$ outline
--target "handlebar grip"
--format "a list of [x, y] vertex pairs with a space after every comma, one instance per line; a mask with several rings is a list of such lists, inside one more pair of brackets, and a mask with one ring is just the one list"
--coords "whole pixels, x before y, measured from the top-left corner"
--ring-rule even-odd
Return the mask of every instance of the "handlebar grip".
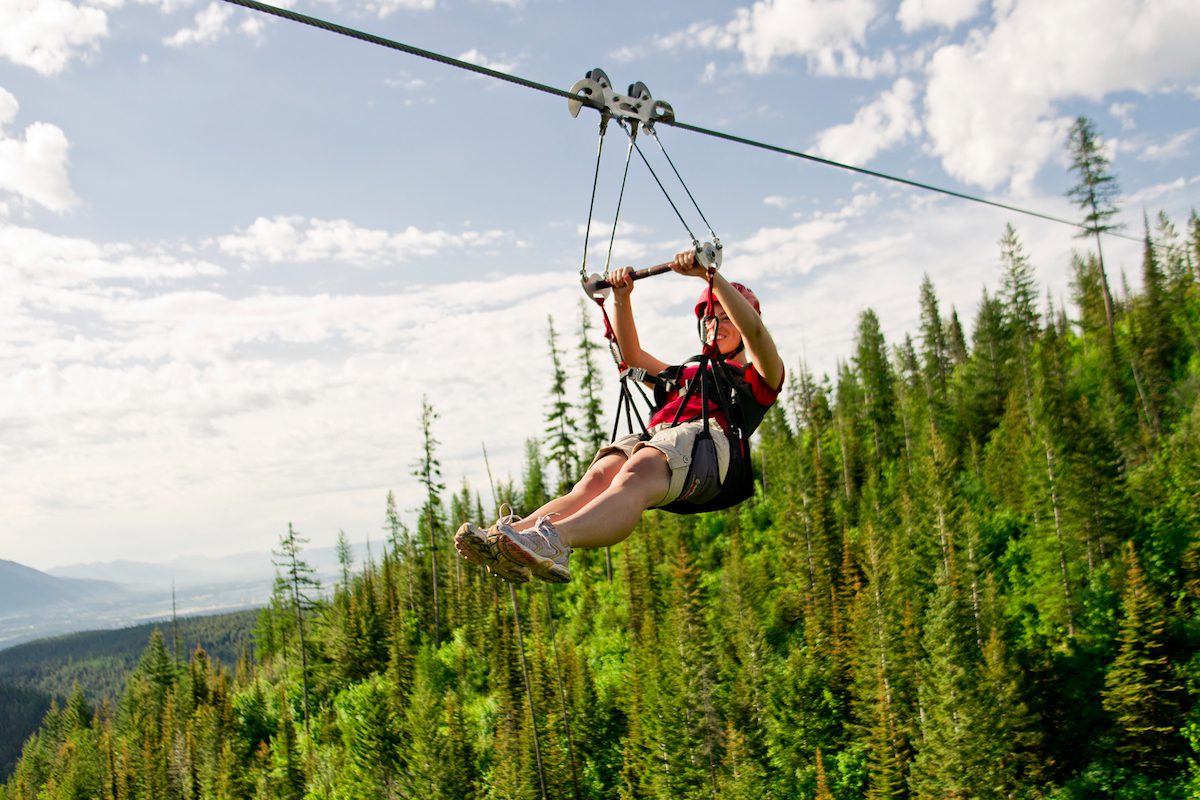
[[[719, 269], [721, 262], [721, 251], [720, 244], [705, 243], [697, 246], [697, 259], [704, 267], [712, 269]], [[596, 299], [600, 293], [613, 287], [610, 282], [597, 274], [593, 274], [581, 280], [581, 284], [586, 294]], [[631, 279], [635, 281], [670, 271], [674, 262], [670, 261], [631, 272]]]
[[[670, 271], [672, 262], [665, 262], [660, 264], [649, 267], [632, 272], [630, 276], [632, 280], [637, 281], [655, 275]], [[612, 287], [612, 283], [607, 280], [594, 275], [589, 279], [584, 282], [584, 290], [590, 294], [607, 289]]]

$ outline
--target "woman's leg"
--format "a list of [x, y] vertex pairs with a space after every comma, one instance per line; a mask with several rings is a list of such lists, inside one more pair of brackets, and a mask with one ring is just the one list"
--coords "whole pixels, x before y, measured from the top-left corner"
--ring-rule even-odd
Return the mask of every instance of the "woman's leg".
[[669, 489], [671, 475], [666, 454], [652, 447], [642, 447], [625, 462], [603, 490], [575, 512], [564, 518], [550, 520], [563, 543], [571, 547], [598, 548], [616, 544], [628, 537], [640, 519], [643, 512], [663, 499]]
[[593, 463], [583, 476], [567, 494], [553, 499], [512, 526], [516, 531], [522, 531], [533, 527], [537, 520], [552, 513], [557, 521], [576, 513], [608, 488], [627, 460], [622, 452], [610, 452]]

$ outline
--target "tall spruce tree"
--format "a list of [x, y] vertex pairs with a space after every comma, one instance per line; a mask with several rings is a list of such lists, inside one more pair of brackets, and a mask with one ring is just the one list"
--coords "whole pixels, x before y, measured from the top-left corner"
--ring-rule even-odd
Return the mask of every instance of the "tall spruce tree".
[[1126, 584], [1123, 594], [1118, 653], [1105, 677], [1103, 704], [1112, 719], [1117, 738], [1116, 749], [1124, 763], [1160, 775], [1172, 769], [1181, 752], [1184, 742], [1180, 735], [1182, 690], [1170, 661], [1166, 640], [1166, 620], [1163, 605], [1146, 579], [1131, 542], [1123, 552], [1126, 569]]
[[420, 425], [421, 435], [421, 454], [414, 463], [410, 474], [417, 479], [425, 491], [425, 500], [422, 506], [421, 513], [429, 539], [429, 550], [431, 562], [431, 583], [434, 609], [433, 636], [435, 644], [440, 643], [441, 629], [440, 585], [438, 556], [443, 524], [442, 503], [440, 495], [446, 488], [441, 479], [441, 466], [436, 454], [437, 447], [440, 443], [433, 435], [432, 427], [438, 416], [426, 397], [422, 395], [422, 405]]
[[923, 369], [931, 400], [939, 403], [943, 400], [953, 367], [951, 350], [945, 324], [940, 315], [939, 302], [931, 279], [926, 273], [923, 277], [920, 287], [920, 332]]
[[544, 468], [539, 441], [535, 438], [530, 438], [525, 441], [525, 461], [523, 475], [523, 490], [521, 496], [521, 512], [526, 515], [530, 514], [543, 505], [551, 498], [547, 488]]
[[939, 565], [936, 590], [931, 600], [924, 627], [923, 646], [926, 656], [921, 668], [920, 696], [922, 716], [922, 733], [913, 767], [913, 781], [917, 797], [923, 800], [976, 797], [973, 768], [981, 758], [982, 741], [978, 723], [988, 699], [978, 695], [978, 649], [969, 610], [952, 578]]
[[884, 462], [891, 458], [894, 452], [895, 405], [896, 401], [893, 376], [887, 353], [887, 348], [878, 317], [870, 308], [860, 314], [857, 338], [855, 365], [861, 389], [866, 421], [869, 428], [872, 459], [875, 470], [879, 470]]
[[1007, 224], [1000, 241], [1001, 283], [999, 298], [1003, 304], [1005, 320], [1017, 342], [1020, 351], [1027, 354], [1036, 339], [1040, 325], [1040, 316], [1037, 309], [1038, 291], [1034, 269], [1016, 231], [1011, 224]]
[[580, 300], [580, 322], [578, 348], [580, 413], [581, 417], [580, 431], [582, 450], [580, 454], [580, 464], [588, 463], [596, 451], [607, 443], [608, 437], [603, 424], [603, 404], [600, 396], [601, 376], [593, 356], [594, 352], [602, 349], [593, 339], [593, 330], [587, 301]]
[[303, 547], [309, 540], [299, 535], [290, 521], [286, 534], [281, 535], [278, 550], [273, 551], [276, 558], [274, 565], [282, 571], [282, 577], [286, 587], [288, 608], [294, 620], [301, 665], [301, 672], [304, 724], [307, 731], [311, 717], [309, 699], [309, 638], [306, 631], [305, 620], [317, 605], [321, 583], [315, 578], [315, 571], [302, 557]]
[[567, 396], [567, 375], [562, 362], [553, 316], [547, 316], [547, 341], [552, 369], [552, 379], [549, 404], [546, 414], [546, 426], [545, 430], [549, 450], [548, 457], [558, 470], [555, 494], [565, 494], [577, 478], [578, 462], [576, 437], [578, 432], [577, 425], [572, 415], [573, 404]]
[[1110, 171], [1111, 164], [1093, 122], [1082, 114], [1074, 122], [1069, 132], [1067, 145], [1071, 161], [1071, 170], [1076, 176], [1076, 183], [1067, 193], [1083, 213], [1082, 230], [1077, 236], [1091, 236], [1095, 239], [1109, 338], [1114, 336], [1114, 310], [1110, 284], [1105, 267], [1101, 238], [1103, 233], [1118, 230], [1121, 226], [1111, 220], [1118, 212], [1115, 201], [1120, 192], [1115, 178]]

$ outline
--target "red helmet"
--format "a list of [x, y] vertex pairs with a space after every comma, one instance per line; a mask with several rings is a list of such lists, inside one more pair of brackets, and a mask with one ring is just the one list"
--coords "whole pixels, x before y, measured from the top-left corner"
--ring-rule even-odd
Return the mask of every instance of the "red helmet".
[[[761, 308], [757, 297], [752, 291], [741, 283], [731, 282], [731, 286], [739, 292], [748, 301], [755, 311], [761, 315]], [[702, 317], [710, 299], [710, 289], [706, 288], [702, 293], [695, 307], [694, 312], [697, 317]], [[720, 303], [714, 293], [711, 298], [713, 303]]]

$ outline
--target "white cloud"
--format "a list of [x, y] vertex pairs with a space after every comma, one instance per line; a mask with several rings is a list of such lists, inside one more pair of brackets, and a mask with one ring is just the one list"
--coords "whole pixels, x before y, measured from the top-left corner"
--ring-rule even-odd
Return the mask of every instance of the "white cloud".
[[769, 206], [781, 209], [785, 208], [792, 203], [791, 199], [783, 196], [771, 195], [763, 198], [763, 204]]
[[1167, 141], [1161, 144], [1151, 143], [1144, 147], [1137, 158], [1148, 161], [1165, 161], [1177, 159], [1186, 155], [1188, 144], [1200, 133], [1200, 129], [1193, 128], [1179, 133], [1173, 136]]
[[[593, 219], [589, 234], [584, 224], [577, 225], [576, 232], [581, 242], [588, 233], [587, 273], [602, 273], [607, 265], [610, 270], [620, 266], [629, 265], [639, 268], [650, 266], [645, 260], [653, 255], [675, 251], [670, 249], [677, 246], [677, 242], [661, 242], [655, 240], [649, 227], [632, 222], [622, 221], [618, 224], [617, 235], [613, 238], [612, 223]], [[609, 256], [610, 237], [611, 241], [611, 260]]]
[[971, 31], [965, 42], [940, 48], [929, 62], [925, 126], [931, 138], [931, 148], [949, 172], [962, 180], [992, 189], [1007, 182], [1017, 193], [1027, 192], [1039, 168], [1061, 150], [1070, 120], [1055, 107], [1058, 102], [1078, 96], [1100, 101], [1107, 93], [1130, 90], [1145, 93], [1192, 78], [1200, 68], [1200, 49], [1194, 45], [1200, 33], [1200, 4], [1184, 0], [1061, 0], [1052, 4], [1031, 0], [1015, 0], [997, 8], [993, 28]]
[[852, 122], [832, 127], [820, 133], [815, 147], [817, 154], [827, 158], [857, 165], [864, 165], [878, 153], [902, 143], [920, 134], [921, 128], [914, 106], [917, 90], [915, 84], [907, 78], [900, 78], [892, 87], [870, 103], [859, 109]]
[[496, 230], [451, 233], [439, 230], [423, 231], [413, 226], [397, 232], [364, 228], [345, 220], [325, 220], [278, 216], [273, 218], [260, 217], [243, 232], [221, 237], [217, 241], [221, 251], [250, 263], [312, 262], [325, 260], [366, 266], [386, 261], [404, 262], [413, 258], [433, 255], [446, 249], [487, 248], [508, 237], [506, 233]]
[[0, 5], [0, 56], [20, 65], [29, 67], [44, 75], [52, 75], [62, 72], [72, 59], [95, 50], [99, 40], [107, 35], [107, 14], [101, 9], [84, 5], [76, 6], [65, 0], [4, 0]]
[[75, 206], [78, 201], [70, 186], [67, 171], [67, 159], [70, 145], [62, 129], [49, 123], [35, 122], [27, 127], [22, 138], [14, 138], [5, 129], [16, 117], [19, 107], [16, 97], [0, 86], [0, 191], [12, 192], [26, 201], [36, 203], [52, 211], [61, 213]]
[[692, 49], [717, 49], [724, 50], [736, 48], [739, 39], [731, 29], [733, 25], [716, 25], [709, 22], [697, 22], [691, 24], [688, 28], [658, 37], [655, 43], [656, 48], [671, 50], [687, 48]]
[[847, 220], [861, 218], [869, 211], [879, 205], [881, 199], [875, 192], [862, 192], [854, 195], [850, 201], [831, 211], [818, 211], [812, 216], [818, 220]]
[[381, 20], [398, 11], [429, 11], [435, 8], [437, 0], [378, 0], [378, 2], [371, 2], [367, 4], [367, 8], [378, 15]]
[[[401, 291], [368, 296], [210, 290], [104, 289], [84, 283], [53, 294], [33, 271], [47, 258], [61, 265], [100, 263], [115, 271], [120, 264], [160, 260], [183, 265], [187, 245], [164, 255], [139, 247], [112, 247], [24, 230], [0, 230], [0, 253], [22, 252], [18, 269], [0, 261], [0, 425], [0, 464], [9, 503], [2, 535], [46, 524], [61, 532], [67, 509], [39, 510], [40, 498], [69, 495], [88, 507], [89, 531], [135, 530], [179, 502], [196, 509], [220, 507], [219, 499], [237, 497], [239, 523], [225, 541], [213, 519], [194, 517], [188, 536], [224, 548], [269, 547], [280, 519], [295, 519], [305, 531], [374, 530], [386, 489], [395, 487], [402, 511], [420, 502], [404, 475], [418, 445], [413, 429], [422, 393], [434, 398], [442, 418], [436, 434], [448, 443], [438, 452], [447, 476], [469, 475], [476, 488], [485, 486], [478, 443], [486, 440], [498, 478], [519, 469], [523, 434], [541, 428], [541, 386], [514, 379], [541, 350], [540, 326], [550, 310], [573, 326], [579, 291], [569, 274], [509, 274], [489, 280], [430, 286], [407, 281]], [[477, 392], [462, 390], [465, 375], [476, 388], [513, 387], [490, 400], [493, 415], [479, 415]], [[536, 320], [539, 335], [511, 322], [515, 319]], [[503, 418], [516, 440], [495, 429], [493, 418]], [[103, 474], [104, 494], [91, 492]], [[311, 455], [295, 458], [293, 448]]]
[[897, 18], [905, 32], [911, 33], [927, 26], [938, 26], [951, 29], [971, 18], [977, 14], [982, 0], [902, 0], [897, 13]]
[[610, 53], [610, 57], [616, 64], [625, 64], [633, 61], [642, 56], [643, 49], [625, 45]]
[[[1141, 207], [1164, 196], [1169, 195], [1184, 189], [1190, 182], [1181, 176], [1172, 181], [1145, 187], [1121, 198], [1120, 205], [1130, 207]], [[1193, 181], [1198, 180], [1193, 177]]]
[[1121, 123], [1121, 130], [1126, 131], [1134, 129], [1136, 125], [1133, 115], [1136, 105], [1130, 102], [1120, 103], [1113, 102], [1109, 108], [1109, 113]]
[[[209, 262], [192, 258], [180, 258], [148, 247], [125, 244], [99, 244], [85, 239], [57, 236], [32, 228], [0, 224], [0, 285], [11, 291], [32, 285], [49, 289], [45, 297], [70, 297], [57, 294], [55, 290], [103, 281], [128, 280], [151, 283], [202, 276], [214, 276], [224, 273], [221, 268]], [[8, 278], [15, 279], [15, 283], [4, 286]]]
[[426, 86], [426, 82], [422, 79], [413, 77], [407, 74], [403, 74], [399, 77], [395, 78], [387, 78], [383, 81], [386, 87], [409, 91], [416, 91], [422, 89]]
[[[157, 7], [164, 14], [170, 14], [194, 6], [198, 0], [134, 0], [140, 5], [148, 5]], [[273, 0], [272, 4], [281, 7], [290, 7], [292, 4], [291, 0]], [[102, 4], [107, 3], [116, 8], [124, 4], [125, 0], [103, 0]]]
[[193, 27], [181, 29], [163, 40], [165, 44], [174, 47], [182, 47], [190, 45], [211, 43], [229, 33], [228, 21], [233, 16], [233, 7], [215, 0], [195, 15]]
[[775, 61], [791, 57], [804, 57], [815, 74], [867, 78], [894, 73], [897, 68], [896, 56], [887, 50], [877, 57], [868, 57], [863, 51], [868, 27], [879, 15], [877, 0], [759, 0], [750, 7], [737, 9], [732, 20], [722, 25], [702, 22], [657, 39], [655, 48], [737, 49], [742, 55], [745, 68], [752, 73], [768, 73]]
[[886, 63], [888, 56], [882, 62], [863, 57], [858, 48], [864, 43], [867, 28], [880, 11], [873, 0], [761, 0], [749, 9], [739, 9], [730, 29], [736, 36], [747, 67], [752, 72], [766, 72], [774, 60], [790, 56], [805, 56], [818, 74], [836, 75], [845, 74], [868, 77], [885, 72], [894, 66]]
[[457, 56], [458, 59], [500, 72], [512, 72], [518, 64], [514, 61], [504, 61], [494, 60], [488, 57], [478, 50], [474, 48]]

